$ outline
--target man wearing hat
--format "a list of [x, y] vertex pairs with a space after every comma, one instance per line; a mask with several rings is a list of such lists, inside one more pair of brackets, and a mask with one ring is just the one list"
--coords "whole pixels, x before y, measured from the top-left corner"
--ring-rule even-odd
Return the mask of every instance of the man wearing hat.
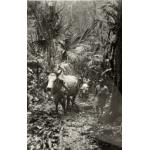
[[94, 106], [95, 104], [94, 108], [96, 112], [97, 114], [98, 112], [98, 117], [99, 119], [99, 107], [101, 109], [101, 113], [100, 114], [103, 115], [103, 109], [106, 103], [106, 99], [108, 98], [109, 92], [108, 88], [105, 84], [104, 86], [104, 80], [102, 79], [98, 81], [100, 82], [99, 83], [96, 87], [96, 93], [94, 99], [95, 103]]

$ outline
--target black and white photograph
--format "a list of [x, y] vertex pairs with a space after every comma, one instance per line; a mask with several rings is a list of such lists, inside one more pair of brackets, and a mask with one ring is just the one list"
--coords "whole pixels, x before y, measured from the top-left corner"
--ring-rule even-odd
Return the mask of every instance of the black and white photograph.
[[122, 150], [122, 0], [87, 0], [89, 1], [77, 0], [66, 1], [58, 0], [39, 0], [37, 1], [27, 0], [27, 149], [30, 150]]

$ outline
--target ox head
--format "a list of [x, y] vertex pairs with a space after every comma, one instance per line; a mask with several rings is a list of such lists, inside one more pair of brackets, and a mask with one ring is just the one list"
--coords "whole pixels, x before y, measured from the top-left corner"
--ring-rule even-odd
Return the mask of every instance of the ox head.
[[58, 70], [53, 73], [50, 73], [48, 77], [48, 80], [47, 91], [51, 92], [54, 88], [54, 86], [55, 88], [57, 84], [57, 88], [60, 87], [60, 83], [59, 80], [60, 82], [59, 76], [62, 72], [62, 70]]
[[54, 81], [55, 81], [57, 77], [55, 73], [50, 73], [48, 77], [48, 81], [47, 90], [50, 91], [51, 91], [51, 90], [53, 87]]
[[62, 72], [62, 67], [61, 69], [60, 64], [56, 64], [58, 65], [55, 65], [54, 69], [54, 73], [57, 75], [61, 74]]
[[48, 77], [48, 82], [47, 89], [51, 91], [51, 90], [54, 86], [54, 82], [57, 80], [58, 80], [59, 75], [63, 72], [61, 71], [58, 72], [50, 73]]
[[57, 99], [59, 97], [67, 96], [65, 95], [68, 93], [68, 89], [67, 88], [64, 84], [64, 81], [59, 78], [59, 74], [54, 73], [49, 75], [49, 79], [47, 89], [48, 89], [48, 93], [50, 96], [51, 100], [54, 100], [55, 98]]

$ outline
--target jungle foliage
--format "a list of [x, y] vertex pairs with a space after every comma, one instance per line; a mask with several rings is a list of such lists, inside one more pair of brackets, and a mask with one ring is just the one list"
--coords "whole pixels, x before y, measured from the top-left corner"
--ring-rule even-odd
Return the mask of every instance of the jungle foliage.
[[[34, 119], [37, 119], [36, 111], [39, 105], [43, 106], [39, 109], [46, 109], [44, 106], [49, 99], [49, 98], [46, 92], [46, 88], [48, 80], [48, 74], [52, 72], [56, 64], [60, 64], [65, 74], [71, 74], [81, 78], [88, 78], [91, 82], [91, 93], [94, 93], [94, 90], [99, 80], [103, 79], [106, 86], [107, 85], [112, 96], [110, 106], [109, 106], [111, 114], [109, 120], [114, 120], [119, 116], [121, 116], [122, 94], [122, 5], [121, 0], [102, 0], [100, 1], [94, 0], [92, 1], [28, 1], [27, 6], [27, 45], [27, 88], [28, 112], [34, 112]], [[48, 145], [47, 147], [51, 147], [53, 144], [46, 140], [46, 136], [50, 136], [54, 131], [50, 133], [47, 129], [48, 126], [55, 126], [53, 123], [49, 124], [48, 116], [45, 113], [47, 120], [41, 126], [45, 127], [46, 130], [40, 132], [44, 133], [42, 137]], [[34, 120], [29, 117], [29, 132], [32, 132], [31, 128], [36, 128], [32, 122]], [[54, 118], [49, 118], [58, 123], [59, 119], [55, 116]], [[40, 119], [44, 121], [44, 115], [40, 114]], [[61, 131], [61, 126], [59, 126], [59, 130]], [[46, 150], [46, 145], [44, 145]]]

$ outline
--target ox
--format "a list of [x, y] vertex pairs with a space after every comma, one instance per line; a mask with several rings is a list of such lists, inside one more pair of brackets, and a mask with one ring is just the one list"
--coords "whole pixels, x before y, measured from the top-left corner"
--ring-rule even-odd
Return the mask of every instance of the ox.
[[[47, 88], [51, 93], [52, 97], [54, 100], [56, 107], [56, 111], [58, 111], [58, 104], [60, 103], [62, 105], [64, 112], [69, 109], [70, 105], [70, 100], [72, 103], [72, 107], [75, 103], [75, 99], [78, 92], [78, 87], [79, 85], [78, 78], [74, 76], [70, 75], [64, 75], [62, 71], [63, 70], [59, 70], [59, 72], [57, 72], [49, 74], [48, 79], [48, 83]], [[67, 100], [67, 109], [66, 106], [66, 98]]]

